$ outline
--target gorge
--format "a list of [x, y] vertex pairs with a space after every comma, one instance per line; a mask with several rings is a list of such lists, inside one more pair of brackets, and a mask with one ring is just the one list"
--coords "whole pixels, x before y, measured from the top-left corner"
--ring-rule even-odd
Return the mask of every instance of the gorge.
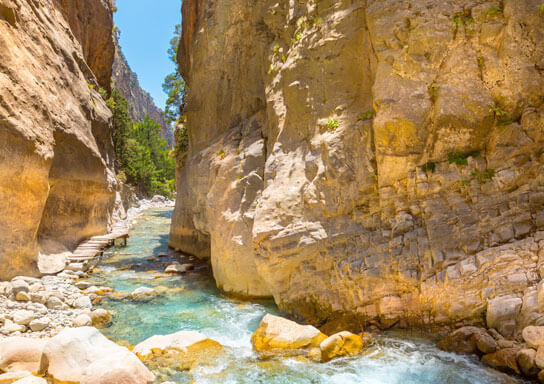
[[[0, 347], [0, 377], [15, 372], [5, 360], [17, 335], [46, 344], [27, 346], [37, 357], [22, 380], [89, 383], [254, 383], [513, 383], [544, 379], [544, 5], [541, 0], [327, 0], [297, 1], [183, 0], [177, 62], [186, 85], [177, 130], [187, 134], [188, 143], [175, 142], [167, 122], [149, 94], [142, 90], [119, 46], [112, 17], [117, 5], [108, 0], [0, 0]], [[139, 196], [120, 174], [110, 95], [115, 88], [126, 99], [133, 124], [149, 116], [158, 123], [172, 157], [177, 156], [175, 209], [163, 197]], [[79, 248], [122, 225], [130, 233], [127, 247], [118, 246], [77, 263], [69, 261]], [[74, 367], [54, 359], [70, 344], [89, 366]], [[267, 313], [315, 326], [302, 329], [290, 321], [275, 337]], [[265, 345], [278, 336], [280, 348], [259, 351], [259, 331]], [[347, 342], [352, 336], [361, 338], [362, 352], [350, 352]], [[304, 334], [316, 331], [319, 344], [299, 343]], [[94, 352], [84, 351], [78, 340], [93, 340]], [[103, 356], [110, 354], [123, 364], [110, 366]], [[333, 337], [335, 356], [324, 358]], [[514, 376], [486, 369], [483, 363]]]

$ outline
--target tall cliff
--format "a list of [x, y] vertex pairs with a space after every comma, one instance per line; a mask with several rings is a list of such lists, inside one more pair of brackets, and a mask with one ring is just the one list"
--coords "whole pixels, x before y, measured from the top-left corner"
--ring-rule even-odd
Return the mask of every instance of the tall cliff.
[[174, 144], [174, 133], [172, 128], [167, 125], [163, 113], [155, 104], [150, 94], [141, 88], [136, 74], [131, 69], [117, 41], [115, 47], [115, 57], [113, 69], [113, 86], [119, 90], [124, 98], [128, 101], [130, 110], [131, 118], [136, 121], [143, 121], [147, 114], [155, 121], [160, 124], [161, 128], [160, 137], [166, 140], [171, 148]]
[[111, 113], [98, 92], [98, 86], [108, 87], [113, 62], [112, 13], [110, 2], [103, 0], [67, 1], [39, 0], [0, 0], [0, 229], [0, 279], [10, 278], [18, 274], [38, 274], [38, 255], [61, 252], [72, 249], [81, 239], [106, 231], [114, 207], [116, 182], [113, 171], [113, 150], [111, 136]]
[[525, 324], [544, 322], [544, 268], [544, 18], [539, 13], [537, 0], [447, 0], [263, 1], [250, 4], [241, 0], [187, 0], [183, 2], [183, 37], [180, 44], [180, 67], [190, 90], [186, 108], [190, 149], [181, 175], [170, 237], [171, 246], [210, 260], [218, 286], [228, 292], [249, 296], [272, 296], [282, 309], [331, 328], [335, 321], [345, 321], [355, 327], [372, 322], [382, 327], [444, 325], [487, 322], [509, 336]]

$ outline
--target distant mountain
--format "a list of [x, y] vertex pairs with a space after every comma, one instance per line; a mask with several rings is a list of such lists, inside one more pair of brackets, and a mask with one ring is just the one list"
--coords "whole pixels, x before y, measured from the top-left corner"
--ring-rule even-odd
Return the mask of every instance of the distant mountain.
[[154, 120], [161, 125], [161, 131], [160, 136], [167, 141], [171, 148], [174, 144], [174, 133], [172, 128], [165, 121], [162, 110], [156, 106], [150, 94], [141, 88], [136, 74], [131, 69], [118, 43], [116, 42], [115, 58], [113, 70], [113, 86], [119, 90], [123, 96], [129, 103], [131, 118], [137, 121], [142, 121], [147, 114]]

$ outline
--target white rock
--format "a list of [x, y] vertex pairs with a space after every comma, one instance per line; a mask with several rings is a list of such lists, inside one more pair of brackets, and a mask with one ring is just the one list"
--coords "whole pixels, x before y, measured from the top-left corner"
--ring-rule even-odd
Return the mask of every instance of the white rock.
[[40, 283], [35, 283], [29, 286], [29, 292], [31, 293], [35, 293], [44, 290], [44, 286]]
[[153, 384], [155, 377], [142, 363], [136, 356], [127, 349], [116, 344], [109, 340], [96, 329], [89, 327], [66, 328], [47, 342], [44, 349], [40, 373], [47, 373], [57, 381], [76, 382], [83, 384], [102, 384], [107, 383], [138, 384]]
[[19, 371], [15, 372], [10, 372], [2, 374], [0, 374], [0, 383], [5, 384], [12, 383], [23, 378], [27, 377], [32, 375], [31, 372], [25, 371]]
[[92, 320], [90, 316], [86, 314], [81, 314], [74, 319], [73, 324], [76, 327], [80, 327], [91, 326], [92, 324]]
[[29, 290], [29, 286], [25, 281], [21, 280], [15, 280], [11, 282], [11, 286], [13, 294], [15, 294], [15, 295], [20, 292], [28, 292]]
[[165, 273], [180, 273], [178, 274], [184, 273], [193, 268], [192, 264], [183, 264], [183, 265], [177, 262], [175, 262], [171, 264], [165, 269]]
[[142, 357], [146, 357], [152, 353], [152, 350], [159, 350], [166, 353], [169, 350], [180, 350], [186, 352], [188, 347], [202, 341], [206, 340], [208, 338], [201, 333], [194, 331], [181, 331], [176, 333], [167, 335], [155, 335], [145, 340], [134, 347], [133, 352]]
[[39, 370], [40, 362], [43, 349], [45, 345], [46, 341], [42, 339], [35, 339], [19, 337], [11, 337], [0, 341], [0, 371], [8, 372], [27, 371], [34, 373]]
[[80, 281], [75, 283], [75, 286], [81, 290], [84, 290], [92, 286], [93, 285], [89, 282], [85, 281]]
[[12, 314], [13, 320], [16, 324], [23, 325], [29, 325], [31, 321], [35, 319], [36, 316], [35, 316], [34, 312], [26, 310], [17, 310]]
[[50, 296], [52, 297], [49, 297], [46, 304], [47, 308], [52, 309], [58, 309], [62, 308], [64, 304], [63, 303], [60, 299], [54, 296]]
[[139, 287], [130, 294], [134, 297], [137, 296], [146, 295], [150, 295], [154, 293], [155, 291], [154, 289], [146, 287]]
[[4, 324], [3, 328], [2, 326], [2, 331], [8, 333], [8, 334], [18, 332], [23, 332], [27, 329], [24, 325], [20, 325], [15, 323], [9, 319], [5, 319]]
[[32, 331], [37, 332], [41, 331], [47, 328], [49, 325], [51, 321], [49, 318], [45, 317], [39, 319], [35, 319], [30, 322], [29, 326]]
[[89, 297], [87, 296], [81, 296], [74, 301], [73, 306], [74, 307], [80, 309], [91, 309], [92, 307], [92, 303]]

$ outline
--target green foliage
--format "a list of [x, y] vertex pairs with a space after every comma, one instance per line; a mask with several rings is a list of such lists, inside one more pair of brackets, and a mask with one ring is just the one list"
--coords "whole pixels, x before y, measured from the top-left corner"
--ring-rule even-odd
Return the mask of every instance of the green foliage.
[[286, 56], [284, 55], [283, 54], [281, 59], [284, 64], [286, 61]]
[[480, 68], [483, 67], [484, 63], [484, 61], [483, 57], [477, 57], [477, 61], [478, 65]]
[[[167, 75], [162, 86], [163, 90], [168, 96], [166, 103], [164, 115], [167, 123], [169, 124], [176, 123], [179, 121], [181, 114], [181, 108], [183, 103], [183, 99], [186, 92], [186, 84], [178, 71]], [[176, 25], [174, 35], [170, 42], [170, 47], [168, 50], [168, 55], [171, 61], [177, 64], [177, 54], [179, 43], [181, 36], [181, 25]]]
[[449, 163], [452, 164], [454, 163], [461, 166], [464, 165], [468, 165], [468, 160], [467, 162], [468, 157], [475, 157], [479, 155], [479, 151], [474, 151], [472, 152], [465, 153], [455, 152], [449, 153], [448, 156]]
[[433, 102], [435, 102], [438, 97], [439, 93], [439, 88], [437, 84], [433, 81], [428, 87], [428, 92], [430, 97]]
[[506, 117], [510, 114], [508, 112], [502, 109], [499, 105], [495, 104], [489, 104], [490, 109], [488, 110], [493, 113], [496, 118], [501, 118]]
[[502, 8], [493, 6], [484, 12], [485, 15], [490, 16], [495, 16], [503, 13], [503, 9]]
[[541, 4], [537, 6], [539, 15], [542, 17], [544, 17], [544, 3]]
[[436, 169], [436, 163], [432, 162], [429, 162], [420, 167], [423, 172], [429, 172], [434, 173]]
[[275, 70], [273, 65], [271, 64], [269, 68], [269, 69], [268, 73], [270, 74], [274, 72]]
[[99, 92], [102, 97], [104, 100], [108, 100], [109, 96], [107, 91], [105, 89], [101, 88], [99, 88]]
[[273, 51], [275, 54], [279, 53], [280, 49], [280, 45], [278, 44], [276, 44], [275, 46], [274, 44]]
[[339, 123], [337, 119], [335, 118], [333, 118], [329, 120], [326, 126], [327, 130], [329, 131], [333, 131], [339, 127]]
[[225, 153], [223, 148], [219, 150], [216, 154], [220, 159], [221, 160], [225, 159], [226, 155], [226, 153]]
[[368, 120], [374, 118], [374, 117], [376, 114], [377, 113], [373, 110], [369, 111], [367, 111], [360, 114], [357, 117], [358, 120]]
[[465, 11], [458, 13], [457, 12], [454, 16], [454, 23], [459, 26], [466, 26], [474, 23], [474, 19], [472, 18], [470, 10], [465, 10]]
[[173, 180], [175, 176], [175, 160], [170, 157], [167, 141], [159, 138], [160, 126], [147, 115], [142, 122], [134, 122], [130, 119], [128, 102], [121, 95], [118, 89], [113, 89], [111, 96], [106, 102], [112, 111], [113, 117], [113, 139], [116, 158], [116, 165], [119, 180], [124, 180], [128, 183], [135, 186], [146, 195], [158, 194], [169, 195], [173, 190]]
[[480, 184], [484, 184], [488, 181], [492, 179], [494, 177], [495, 173], [494, 169], [487, 169], [483, 171], [481, 171], [477, 168], [475, 168], [471, 175], [473, 179], [477, 179]]
[[114, 38], [118, 40], [121, 34], [121, 33], [120, 29], [116, 26], [114, 26], [112, 32], [113, 30]]

